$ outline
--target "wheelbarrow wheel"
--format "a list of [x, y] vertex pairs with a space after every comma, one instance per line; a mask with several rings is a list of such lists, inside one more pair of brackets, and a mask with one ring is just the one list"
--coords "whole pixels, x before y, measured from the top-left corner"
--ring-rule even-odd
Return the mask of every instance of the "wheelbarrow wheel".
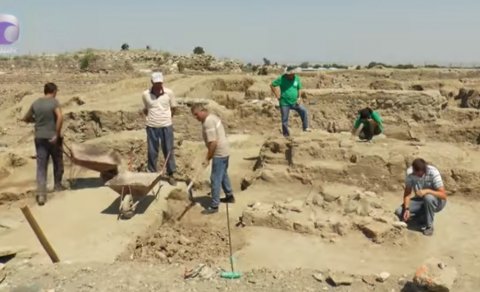
[[120, 214], [123, 218], [127, 218], [128, 219], [132, 217], [133, 217], [134, 213], [133, 206], [133, 198], [131, 194], [128, 194], [127, 196], [126, 194], [120, 204], [120, 209], [119, 207]]

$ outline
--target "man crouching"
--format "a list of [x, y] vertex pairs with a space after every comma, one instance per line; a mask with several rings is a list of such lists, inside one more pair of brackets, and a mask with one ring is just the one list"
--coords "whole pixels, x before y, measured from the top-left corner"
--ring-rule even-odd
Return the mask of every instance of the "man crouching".
[[[435, 213], [439, 212], [445, 207], [446, 203], [447, 197], [443, 182], [440, 173], [436, 167], [427, 164], [425, 160], [418, 158], [413, 161], [412, 166], [408, 168], [405, 183], [405, 187], [403, 205], [398, 208], [395, 213], [400, 219], [406, 222], [412, 217], [418, 218], [419, 223], [423, 224], [422, 230], [424, 235], [431, 236], [434, 230], [433, 225], [434, 217]], [[412, 190], [415, 196], [411, 199]]]

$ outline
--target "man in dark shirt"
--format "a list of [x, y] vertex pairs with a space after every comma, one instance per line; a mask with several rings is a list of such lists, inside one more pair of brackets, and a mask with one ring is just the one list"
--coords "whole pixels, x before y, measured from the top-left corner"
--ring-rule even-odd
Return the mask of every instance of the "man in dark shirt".
[[47, 169], [50, 156], [52, 157], [54, 174], [54, 190], [59, 191], [63, 190], [62, 183], [63, 169], [63, 152], [61, 130], [63, 121], [63, 117], [58, 100], [55, 98], [57, 93], [57, 86], [53, 83], [47, 83], [44, 87], [44, 92], [45, 96], [37, 99], [33, 103], [23, 119], [24, 122], [35, 124], [35, 142], [37, 166], [37, 172], [36, 176], [37, 182], [37, 201], [39, 205], [44, 205], [46, 200], [47, 187]]

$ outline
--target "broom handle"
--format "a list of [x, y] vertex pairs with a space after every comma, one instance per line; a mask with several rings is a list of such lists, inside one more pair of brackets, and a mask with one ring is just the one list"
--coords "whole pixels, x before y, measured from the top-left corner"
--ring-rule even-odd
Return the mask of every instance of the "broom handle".
[[228, 203], [226, 203], [227, 217], [227, 225], [228, 229], [229, 243], [230, 261], [231, 267], [232, 272], [234, 272], [233, 257], [232, 251], [231, 234], [230, 227], [229, 216], [229, 212]]

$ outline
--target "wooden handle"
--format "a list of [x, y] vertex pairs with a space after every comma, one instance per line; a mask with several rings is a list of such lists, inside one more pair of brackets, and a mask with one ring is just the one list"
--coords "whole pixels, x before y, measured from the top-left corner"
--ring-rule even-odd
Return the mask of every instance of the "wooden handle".
[[50, 244], [40, 227], [27, 206], [23, 206], [21, 210], [28, 222], [30, 226], [33, 230], [38, 239], [45, 250], [52, 261], [53, 263], [57, 263], [60, 261], [56, 253]]

